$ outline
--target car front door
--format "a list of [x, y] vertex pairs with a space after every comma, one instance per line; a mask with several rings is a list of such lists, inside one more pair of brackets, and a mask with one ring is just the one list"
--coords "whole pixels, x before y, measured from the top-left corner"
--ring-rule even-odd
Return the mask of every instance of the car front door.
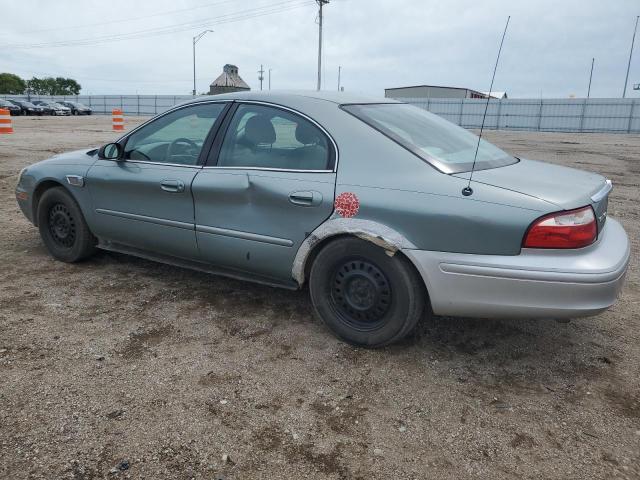
[[335, 186], [335, 167], [337, 151], [334, 143], [321, 127], [310, 119], [290, 110], [274, 106], [254, 103], [241, 103], [234, 107], [233, 116], [225, 121], [226, 131], [223, 137], [219, 134], [206, 165], [193, 181], [195, 208], [196, 235], [201, 258], [220, 267], [250, 274], [275, 283], [292, 283], [291, 271], [294, 258], [300, 245], [311, 232], [332, 214]]
[[136, 130], [125, 139], [123, 153], [119, 161], [98, 159], [88, 172], [87, 183], [93, 202], [94, 212], [94, 233], [103, 240], [156, 253], [190, 259], [196, 259], [198, 255], [195, 236], [192, 182], [204, 162], [204, 157], [216, 129], [228, 104], [218, 102], [190, 105], [171, 111]]

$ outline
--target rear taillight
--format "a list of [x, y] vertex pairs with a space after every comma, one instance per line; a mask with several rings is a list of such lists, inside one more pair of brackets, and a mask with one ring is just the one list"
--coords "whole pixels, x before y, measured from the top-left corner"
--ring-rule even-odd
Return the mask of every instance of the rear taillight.
[[575, 210], [559, 212], [544, 216], [533, 222], [524, 237], [523, 248], [552, 248], [556, 249], [579, 248], [592, 244], [597, 239], [597, 227], [595, 215], [591, 206], [587, 206]]

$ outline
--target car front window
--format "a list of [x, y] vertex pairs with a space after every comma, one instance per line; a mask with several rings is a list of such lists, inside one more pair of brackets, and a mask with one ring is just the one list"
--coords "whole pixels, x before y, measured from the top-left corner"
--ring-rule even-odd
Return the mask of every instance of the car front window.
[[504, 166], [517, 163], [518, 159], [512, 156], [485, 140], [481, 140], [478, 147], [478, 137], [469, 131], [423, 109], [411, 105], [396, 103], [372, 104], [344, 105], [342, 108], [384, 134], [444, 173], [457, 173], [470, 171], [476, 158], [475, 170], [479, 170]]
[[124, 159], [163, 163], [168, 163], [184, 165], [196, 165], [204, 142], [209, 132], [225, 107], [225, 103], [210, 103], [180, 108], [160, 117], [133, 133], [126, 142]]

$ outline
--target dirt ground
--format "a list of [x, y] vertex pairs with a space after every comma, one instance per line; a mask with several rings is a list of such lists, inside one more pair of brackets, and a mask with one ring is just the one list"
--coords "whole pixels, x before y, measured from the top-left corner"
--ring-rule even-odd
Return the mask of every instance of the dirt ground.
[[[489, 132], [486, 137], [516, 155], [579, 167], [604, 174], [614, 181], [609, 213], [621, 221], [632, 239], [634, 254], [622, 297], [611, 310], [598, 316], [569, 323], [438, 318], [423, 322], [416, 334], [401, 344], [380, 350], [355, 349], [335, 339], [312, 315], [307, 291], [291, 292], [216, 277], [106, 252], [82, 264], [70, 265], [54, 261], [44, 249], [36, 229], [19, 213], [13, 192], [21, 168], [58, 152], [100, 144], [116, 137], [110, 130], [110, 116], [83, 118], [14, 118], [15, 135], [0, 137], [0, 479], [95, 479], [99, 478], [196, 479], [295, 479], [640, 478], [640, 272], [637, 253], [640, 247], [640, 136], [619, 135]], [[129, 128], [140, 120], [127, 118]]]

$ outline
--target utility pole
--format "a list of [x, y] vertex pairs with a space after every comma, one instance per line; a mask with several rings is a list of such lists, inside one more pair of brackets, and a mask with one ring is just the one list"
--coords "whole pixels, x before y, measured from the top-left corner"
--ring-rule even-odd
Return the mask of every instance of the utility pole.
[[630, 67], [633, 51], [635, 40], [636, 33], [640, 16], [637, 16], [636, 19], [634, 31], [632, 39], [631, 47], [629, 57], [628, 63], [625, 80], [624, 88], [622, 98], [626, 98], [626, 93], [629, 74]]
[[196, 44], [206, 33], [213, 32], [213, 30], [206, 30], [193, 37], [193, 90], [192, 92], [193, 96], [196, 96]]
[[322, 39], [323, 17], [323, 6], [329, 3], [329, 0], [316, 0], [316, 2], [319, 6], [319, 12], [318, 16], [319, 24], [319, 33], [318, 56], [318, 62], [317, 85], [317, 90], [320, 91], [321, 89], [321, 78], [322, 56]]
[[259, 77], [258, 78], [260, 82], [260, 89], [262, 92], [263, 88], [263, 83], [264, 77], [263, 78], [264, 69], [263, 71], [263, 66], [261, 63], [260, 70], [257, 72], [259, 73]]
[[268, 71], [268, 89], [271, 90], [271, 74], [272, 68], [269, 68]]
[[594, 64], [595, 59], [593, 57], [592, 59], [591, 68], [588, 87], [587, 99], [590, 98], [590, 91], [591, 87], [592, 79]]
[[338, 71], [338, 81], [337, 90], [340, 91], [341, 73], [341, 66], [339, 66]]

